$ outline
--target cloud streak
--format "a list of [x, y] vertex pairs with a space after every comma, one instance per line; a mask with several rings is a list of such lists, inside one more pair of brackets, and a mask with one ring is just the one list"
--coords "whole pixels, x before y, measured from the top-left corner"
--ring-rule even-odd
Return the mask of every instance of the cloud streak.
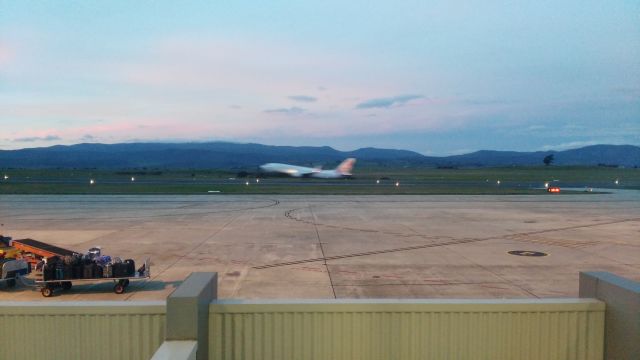
[[401, 95], [392, 97], [384, 98], [377, 98], [368, 100], [360, 103], [356, 105], [357, 109], [386, 108], [397, 106], [401, 106], [413, 100], [420, 99], [424, 97], [421, 95]]
[[[594, 140], [588, 141], [576, 141], [558, 144], [552, 145], [547, 144], [542, 146], [540, 150], [544, 151], [548, 151], [553, 150], [560, 151], [579, 148], [587, 146], [596, 145], [600, 144], [603, 142]], [[608, 144], [612, 144], [615, 142], [607, 141]]]
[[33, 137], [25, 137], [17, 138], [13, 139], [13, 142], [28, 142], [47, 141], [45, 142], [62, 140], [59, 136], [55, 135], [46, 135], [48, 136], [40, 137], [35, 136]]
[[291, 107], [289, 108], [281, 108], [265, 110], [264, 112], [266, 113], [275, 114], [296, 115], [303, 114], [306, 110], [302, 108], [296, 107]]
[[295, 95], [287, 97], [289, 98], [289, 99], [300, 102], [307, 102], [305, 103], [313, 102], [317, 101], [317, 98], [311, 96], [301, 95]]

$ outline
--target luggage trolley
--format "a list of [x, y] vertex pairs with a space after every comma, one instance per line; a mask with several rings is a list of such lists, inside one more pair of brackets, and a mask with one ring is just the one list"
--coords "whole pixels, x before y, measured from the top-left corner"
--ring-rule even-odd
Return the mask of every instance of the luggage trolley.
[[131, 281], [136, 281], [150, 278], [150, 260], [147, 258], [144, 263], [144, 272], [142, 273], [138, 272], [137, 269], [133, 276], [119, 277], [109, 277], [80, 279], [65, 279], [61, 280], [57, 279], [53, 280], [36, 280], [35, 283], [40, 289], [42, 296], [47, 297], [53, 296], [54, 290], [57, 288], [61, 288], [64, 290], [68, 290], [72, 288], [72, 282], [89, 283], [100, 283], [112, 281], [115, 283], [113, 290], [117, 294], [123, 294]]

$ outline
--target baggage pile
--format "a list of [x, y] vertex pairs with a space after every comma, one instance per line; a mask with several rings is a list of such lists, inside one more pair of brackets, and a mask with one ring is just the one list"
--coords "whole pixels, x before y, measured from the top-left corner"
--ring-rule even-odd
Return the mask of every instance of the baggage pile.
[[123, 261], [119, 258], [101, 255], [99, 248], [91, 248], [85, 255], [74, 253], [68, 255], [47, 257], [41, 262], [37, 264], [36, 269], [42, 271], [41, 279], [36, 279], [35, 284], [40, 287], [43, 297], [53, 296], [55, 289], [70, 290], [73, 282], [88, 282], [92, 283], [101, 282], [111, 282], [115, 284], [113, 289], [116, 294], [123, 294], [131, 281], [150, 279], [150, 259], [146, 259], [141, 267], [136, 271], [134, 259], [127, 259]]
[[[49, 281], [58, 280], [63, 281], [67, 280], [90, 279], [119, 278], [136, 277], [135, 263], [133, 259], [122, 260], [117, 257], [112, 258], [106, 255], [100, 255], [100, 248], [91, 248], [87, 254], [75, 254], [61, 257], [55, 256], [47, 258], [42, 270], [44, 281]], [[140, 268], [140, 275], [143, 275], [144, 269]]]

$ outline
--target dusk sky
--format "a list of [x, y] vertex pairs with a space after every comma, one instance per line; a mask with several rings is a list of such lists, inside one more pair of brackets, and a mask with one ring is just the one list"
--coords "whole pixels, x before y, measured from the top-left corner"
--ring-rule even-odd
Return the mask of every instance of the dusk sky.
[[414, 150], [427, 155], [458, 154], [482, 149], [526, 151], [573, 148], [597, 143], [640, 145], [640, 3], [636, 1], [407, 1], [391, 2], [363, 1], [264, 2], [248, 1], [0, 1], [0, 150], [90, 142], [112, 143], [138, 141], [213, 141], [254, 142], [277, 145], [328, 145], [344, 151], [366, 146]]

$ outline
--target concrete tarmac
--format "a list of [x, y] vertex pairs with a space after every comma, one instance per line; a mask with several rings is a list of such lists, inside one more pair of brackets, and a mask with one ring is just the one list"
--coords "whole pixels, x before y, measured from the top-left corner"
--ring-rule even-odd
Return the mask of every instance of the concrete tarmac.
[[[629, 190], [606, 194], [521, 196], [361, 196], [223, 195], [182, 196], [0, 195], [0, 234], [18, 239], [32, 238], [80, 252], [97, 245], [102, 247], [103, 254], [135, 259], [139, 265], [147, 256], [153, 261], [151, 281], [133, 282], [123, 296], [112, 293], [113, 284], [75, 284], [71, 290], [46, 299], [34, 288], [0, 289], [0, 300], [163, 300], [192, 271], [215, 271], [219, 273], [219, 297], [227, 298], [537, 298], [578, 296], [578, 271], [605, 270], [640, 281], [640, 192]], [[548, 254], [538, 257], [512, 255], [507, 252], [519, 250]]]

